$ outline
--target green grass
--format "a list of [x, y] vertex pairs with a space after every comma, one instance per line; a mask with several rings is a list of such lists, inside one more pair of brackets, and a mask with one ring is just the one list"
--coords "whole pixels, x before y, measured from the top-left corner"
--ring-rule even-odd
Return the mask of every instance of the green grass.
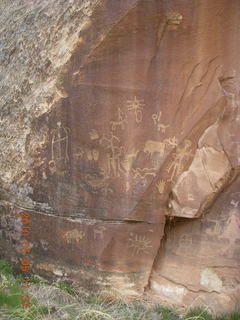
[[197, 307], [197, 308], [190, 309], [187, 313], [185, 317], [186, 319], [197, 320], [214, 320], [213, 316], [206, 310], [206, 308]]
[[4, 274], [5, 275], [13, 274], [13, 269], [11, 265], [8, 261], [1, 259], [0, 260], [0, 275]]
[[75, 292], [71, 285], [67, 283], [62, 281], [59, 281], [54, 284], [57, 288], [58, 288], [67, 293], [72, 295], [76, 293]]
[[155, 312], [160, 315], [161, 318], [159, 319], [164, 320], [178, 320], [179, 318], [179, 317], [176, 310], [173, 308], [163, 306], [159, 305], [158, 304], [155, 308]]

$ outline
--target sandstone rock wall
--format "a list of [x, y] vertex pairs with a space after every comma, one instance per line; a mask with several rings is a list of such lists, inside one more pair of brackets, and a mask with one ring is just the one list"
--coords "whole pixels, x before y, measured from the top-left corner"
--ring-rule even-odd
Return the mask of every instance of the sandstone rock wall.
[[121, 293], [139, 295], [146, 293], [155, 298], [181, 305], [206, 304], [215, 312], [235, 308], [239, 302], [239, 209], [240, 205], [239, 184], [240, 141], [239, 137], [240, 109], [239, 101], [240, 69], [238, 58], [240, 50], [240, 4], [238, 0], [189, 1], [160, 0], [47, 1], [14, 1], [14, 6], [2, 2], [1, 25], [1, 72], [0, 87], [2, 99], [0, 137], [1, 154], [0, 171], [2, 241], [2, 254], [16, 260], [19, 237], [19, 212], [25, 209], [31, 216], [32, 232], [31, 236], [33, 271], [79, 281], [85, 288], [110, 287]]

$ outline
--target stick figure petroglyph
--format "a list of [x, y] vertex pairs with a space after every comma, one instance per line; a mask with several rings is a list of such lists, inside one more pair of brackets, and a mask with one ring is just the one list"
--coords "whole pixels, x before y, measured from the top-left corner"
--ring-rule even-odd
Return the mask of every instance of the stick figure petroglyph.
[[123, 148], [120, 144], [120, 139], [117, 137], [111, 132], [111, 136], [109, 138], [105, 137], [105, 135], [102, 137], [100, 142], [101, 144], [106, 143], [105, 149], [108, 150], [107, 156], [108, 158], [108, 174], [110, 177], [112, 173], [114, 177], [119, 177], [121, 172], [123, 172], [123, 170], [121, 166], [121, 158], [123, 155]]
[[144, 100], [145, 99], [142, 99], [138, 100], [136, 96], [135, 96], [133, 100], [129, 100], [127, 101], [128, 111], [134, 111], [135, 115], [136, 124], [137, 123], [141, 123], [142, 121], [142, 112], [144, 105], [145, 107]]

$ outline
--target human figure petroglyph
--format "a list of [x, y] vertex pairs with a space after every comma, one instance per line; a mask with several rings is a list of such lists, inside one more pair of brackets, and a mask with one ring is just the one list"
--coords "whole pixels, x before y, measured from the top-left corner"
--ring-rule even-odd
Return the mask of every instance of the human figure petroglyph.
[[144, 99], [140, 99], [140, 100], [135, 96], [133, 100], [129, 100], [127, 101], [128, 111], [133, 111], [135, 113], [135, 117], [136, 123], [141, 123], [142, 121], [143, 116], [142, 113], [143, 107], [145, 106], [144, 101]]
[[63, 160], [66, 164], [69, 160], [68, 150], [69, 140], [69, 133], [70, 129], [63, 126], [61, 122], [57, 122], [58, 129], [53, 130], [52, 137], [51, 154], [52, 158], [51, 160], [57, 162], [55, 161]]
[[101, 144], [106, 143], [105, 149], [108, 150], [107, 156], [108, 160], [108, 175], [111, 176], [111, 174], [115, 177], [119, 177], [121, 173], [125, 172], [122, 168], [121, 163], [121, 159], [123, 156], [123, 148], [120, 144], [120, 139], [117, 137], [111, 132], [111, 134], [110, 138], [106, 138], [104, 134], [100, 141]]
[[185, 140], [184, 143], [183, 147], [178, 147], [176, 151], [176, 152], [173, 153], [173, 159], [167, 169], [167, 170], [169, 174], [172, 170], [171, 176], [169, 181], [174, 181], [174, 177], [176, 178], [182, 173], [183, 167], [183, 163], [184, 159], [190, 158], [192, 156], [191, 152], [193, 151], [189, 148], [192, 146], [192, 142], [189, 140]]
[[151, 241], [144, 235], [140, 235], [132, 233], [130, 233], [130, 236], [128, 240], [128, 249], [129, 247], [132, 251], [132, 255], [138, 255], [142, 253], [149, 254], [149, 249], [152, 248]]
[[110, 123], [112, 131], [115, 131], [118, 126], [123, 130], [125, 129], [125, 124], [127, 124], [127, 120], [125, 114], [120, 110], [122, 109], [118, 108], [118, 120], [114, 121], [110, 121]]

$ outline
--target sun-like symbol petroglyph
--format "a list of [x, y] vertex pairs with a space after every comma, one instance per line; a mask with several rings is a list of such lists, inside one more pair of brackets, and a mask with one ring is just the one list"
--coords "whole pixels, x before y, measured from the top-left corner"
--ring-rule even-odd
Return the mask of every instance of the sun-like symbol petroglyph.
[[140, 100], [135, 96], [133, 100], [128, 100], [127, 103], [128, 111], [134, 111], [135, 115], [136, 124], [137, 123], [141, 123], [142, 121], [142, 112], [144, 105], [145, 107], [144, 100], [145, 99], [140, 99]]
[[141, 235], [132, 233], [130, 233], [130, 236], [128, 240], [128, 248], [130, 248], [132, 252], [132, 255], [137, 255], [142, 253], [147, 254], [149, 254], [149, 249], [152, 248], [151, 241], [145, 235]]

